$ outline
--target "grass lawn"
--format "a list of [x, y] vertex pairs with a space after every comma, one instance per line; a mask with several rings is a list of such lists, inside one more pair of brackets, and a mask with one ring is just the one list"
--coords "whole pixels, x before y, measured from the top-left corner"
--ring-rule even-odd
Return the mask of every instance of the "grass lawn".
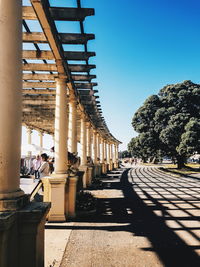
[[167, 171], [179, 174], [191, 174], [200, 173], [200, 164], [192, 163], [188, 163], [190, 164], [186, 164], [186, 168], [181, 169], [177, 169], [177, 165], [172, 164], [168, 164], [162, 165], [162, 168], [166, 170]]

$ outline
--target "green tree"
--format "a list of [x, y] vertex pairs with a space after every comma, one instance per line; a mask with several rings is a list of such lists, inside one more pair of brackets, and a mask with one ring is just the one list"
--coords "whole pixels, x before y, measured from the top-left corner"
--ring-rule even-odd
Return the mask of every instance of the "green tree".
[[200, 85], [192, 83], [191, 81], [185, 81], [182, 83], [168, 85], [161, 89], [158, 95], [153, 95], [148, 98], [135, 114], [132, 120], [132, 124], [134, 128], [139, 134], [135, 142], [129, 143], [129, 150], [134, 150], [131, 146], [132, 143], [134, 147], [139, 147], [139, 151], [148, 157], [156, 157], [161, 154], [176, 158], [178, 164], [178, 168], [184, 167], [184, 162], [187, 157], [196, 151], [198, 151], [199, 133], [200, 105]]

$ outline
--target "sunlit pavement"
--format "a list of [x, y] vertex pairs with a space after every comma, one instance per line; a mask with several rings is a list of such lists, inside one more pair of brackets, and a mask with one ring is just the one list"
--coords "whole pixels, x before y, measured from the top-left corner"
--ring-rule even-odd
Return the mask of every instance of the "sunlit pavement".
[[199, 223], [200, 213], [199, 209], [200, 205], [199, 193], [200, 191], [200, 177], [190, 178], [184, 178], [173, 176], [164, 173], [157, 168], [151, 167], [134, 166], [132, 169], [125, 170], [121, 177], [116, 177], [116, 172], [108, 177], [101, 178], [104, 184], [103, 189], [91, 191], [98, 197], [98, 210], [96, 214], [87, 218], [80, 219], [71, 227], [72, 231], [70, 237], [62, 262], [61, 267], [75, 267], [80, 266], [111, 267], [134, 266], [139, 267], [172, 266], [181, 267], [200, 266], [200, 260], [198, 256], [200, 253], [200, 221]]

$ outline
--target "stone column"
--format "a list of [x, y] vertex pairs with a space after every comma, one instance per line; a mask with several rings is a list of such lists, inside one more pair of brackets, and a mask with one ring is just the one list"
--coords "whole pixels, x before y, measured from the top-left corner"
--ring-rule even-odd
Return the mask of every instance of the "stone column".
[[32, 156], [31, 146], [32, 144], [32, 129], [31, 128], [27, 128], [27, 141], [28, 147], [27, 156], [30, 157]]
[[101, 149], [102, 147], [101, 152], [102, 152], [101, 155], [101, 163], [103, 164], [104, 163], [105, 155], [105, 145], [104, 140], [105, 139], [101, 138]]
[[111, 142], [110, 147], [110, 169], [113, 170], [113, 145]]
[[118, 155], [117, 148], [117, 144], [114, 144], [114, 168], [118, 168]]
[[23, 267], [27, 266], [31, 267], [35, 266], [42, 267], [44, 262], [44, 252], [43, 248], [44, 242], [43, 238], [45, 215], [48, 209], [48, 203], [29, 203], [28, 198], [19, 187], [20, 180], [19, 178], [20, 172], [21, 128], [22, 98], [22, 30], [22, 1], [7, 0], [5, 1], [0, 1], [0, 80], [1, 87], [0, 106], [0, 266], [10, 267], [17, 266]]
[[67, 116], [67, 97], [66, 84], [66, 80], [64, 79], [57, 79], [56, 82], [56, 100], [55, 121], [55, 173], [58, 174], [66, 174], [67, 170], [67, 123], [68, 125]]
[[66, 191], [65, 193], [67, 178], [68, 176], [67, 173], [67, 122], [68, 124], [67, 117], [67, 95], [66, 80], [57, 78], [56, 81], [56, 98], [55, 121], [55, 132], [54, 136], [55, 142], [55, 170], [51, 177], [47, 177], [42, 179], [45, 188], [44, 193], [44, 201], [51, 201], [51, 208], [49, 214], [48, 221], [66, 221], [66, 215], [65, 217], [66, 209], [66, 202], [65, 204], [66, 196]]
[[86, 149], [87, 151], [86, 136], [86, 121], [85, 116], [86, 115], [82, 114], [81, 119], [80, 141], [81, 145], [81, 165], [85, 166], [87, 163], [87, 156]]
[[[86, 131], [87, 135], [86, 133], [87, 139], [87, 157], [91, 158], [90, 159], [91, 161], [92, 157], [92, 148], [91, 144], [92, 146], [91, 130], [91, 126], [90, 122], [87, 122], [86, 125]], [[91, 162], [87, 162], [88, 170], [88, 174], [86, 184], [89, 185], [90, 185], [92, 180], [93, 167], [92, 160]]]
[[68, 136], [68, 143], [69, 151], [72, 153], [77, 153], [77, 101], [75, 96], [74, 93], [70, 92], [69, 101], [69, 115]]
[[22, 56], [21, 52], [22, 50], [21, 16], [21, 1], [6, 0], [8, 1], [1, 1], [0, 6], [0, 37], [1, 41], [0, 46], [0, 82], [1, 86], [0, 107], [0, 211], [6, 210], [15, 209], [15, 205], [12, 207], [1, 202], [1, 200], [14, 199], [24, 194], [23, 192], [19, 187], [20, 162], [21, 140], [21, 123], [22, 101], [22, 66], [21, 62]]
[[81, 125], [80, 134], [81, 152], [81, 165], [79, 169], [79, 170], [84, 171], [83, 180], [83, 188], [86, 188], [88, 179], [88, 175], [87, 160], [87, 145], [86, 140], [87, 142], [86, 131], [86, 119], [84, 114], [81, 114]]
[[44, 135], [42, 131], [39, 131], [39, 142], [40, 150], [40, 154], [42, 154], [43, 150], [43, 135]]
[[94, 160], [94, 164], [97, 164], [97, 134], [96, 130], [93, 130], [93, 152]]
[[91, 150], [91, 125], [88, 121], [86, 124], [86, 129], [87, 135], [86, 133], [87, 137], [87, 156], [90, 157], [91, 157], [91, 153], [92, 155]]

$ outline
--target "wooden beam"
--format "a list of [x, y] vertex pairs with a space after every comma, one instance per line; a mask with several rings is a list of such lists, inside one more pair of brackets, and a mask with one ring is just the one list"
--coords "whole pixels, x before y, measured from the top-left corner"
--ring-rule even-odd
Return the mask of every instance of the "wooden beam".
[[22, 106], [26, 105], [41, 106], [45, 106], [43, 105], [48, 106], [55, 106], [55, 100], [29, 100], [23, 99], [22, 104], [24, 105]]
[[91, 89], [94, 87], [92, 86], [97, 86], [97, 83], [75, 83], [76, 88], [79, 89]]
[[46, 43], [48, 42], [45, 35], [43, 34], [45, 33], [39, 32], [35, 32], [29, 33], [27, 32], [23, 32], [23, 42], [27, 43], [26, 42], [42, 43]]
[[91, 81], [91, 80], [96, 78], [96, 75], [72, 75], [72, 79], [75, 81]]
[[85, 44], [90, 40], [91, 40], [95, 39], [95, 35], [93, 34], [86, 34], [70, 33], [59, 33], [58, 36], [62, 44]]
[[57, 30], [54, 22], [53, 22], [51, 17], [49, 13], [48, 5], [48, 1], [38, 0], [32, 0], [30, 1], [39, 21], [41, 26], [50, 46], [56, 61], [57, 69], [59, 73], [65, 75], [67, 71], [67, 68], [62, 60], [64, 59], [63, 50], [62, 46], [60, 46], [60, 45], [57, 34]]
[[54, 7], [50, 7], [50, 13], [52, 16], [54, 20], [74, 21], [82, 21], [84, 20], [86, 16], [91, 16], [95, 14], [93, 8], [72, 8]]
[[23, 82], [23, 89], [28, 88], [56, 88], [56, 83], [54, 82]]
[[96, 66], [94, 65], [86, 65], [82, 64], [78, 65], [74, 64], [69, 64], [68, 66], [70, 71], [73, 72], [87, 72], [94, 68], [96, 68]]
[[53, 53], [50, 51], [46, 51], [30, 50], [23, 50], [22, 53], [22, 58], [25, 59], [40, 59], [53, 60], [55, 59]]
[[[75, 21], [82, 21], [84, 20], [86, 16], [90, 16], [94, 15], [94, 9], [92, 8], [75, 8], [55, 7], [50, 7], [49, 9], [51, 16], [54, 20]], [[35, 13], [33, 8], [30, 6], [23, 6], [23, 16], [22, 16], [24, 20], [37, 20], [37, 17]], [[38, 1], [39, 0], [34, 1], [30, 1], [33, 3], [40, 2], [40, 3], [45, 1], [42, 0]]]
[[22, 89], [22, 94], [25, 95], [54, 95], [56, 94], [56, 90], [50, 90], [38, 89], [40, 90], [32, 89], [24, 89], [23, 91]]
[[33, 63], [29, 63], [27, 64], [23, 64], [23, 70], [28, 71], [57, 71], [57, 66], [54, 64], [41, 64]]
[[55, 100], [55, 94], [54, 96], [46, 95], [33, 95], [35, 96], [31, 95], [32, 96], [28, 95], [23, 95], [22, 99], [25, 100], [25, 99], [28, 100]]
[[23, 80], [50, 80], [48, 81], [52, 80], [52, 82], [55, 78], [55, 75], [53, 74], [35, 74], [27, 73], [23, 73]]
[[[50, 51], [46, 51], [28, 50], [24, 50], [22, 54], [23, 59], [42, 59], [51, 60], [55, 59], [53, 53]], [[64, 59], [67, 60], [81, 60], [81, 61], [85, 60], [89, 60], [90, 57], [95, 56], [95, 53], [93, 52], [71, 52], [65, 51], [64, 54]]]
[[68, 60], [79, 60], [83, 61], [85, 60], [89, 60], [89, 58], [94, 56], [96, 55], [95, 52], [77, 52], [65, 51], [64, 54], [65, 59]]
[[[58, 33], [58, 37], [61, 43], [64, 44], [85, 44], [90, 40], [96, 39], [94, 34], [87, 34], [69, 33]], [[44, 33], [40, 32], [34, 32], [30, 33], [26, 32], [23, 32], [23, 42], [44, 43], [48, 43], [48, 42]]]
[[32, 7], [30, 6], [23, 6], [22, 9], [22, 18], [25, 20], [37, 20], [37, 17]]

